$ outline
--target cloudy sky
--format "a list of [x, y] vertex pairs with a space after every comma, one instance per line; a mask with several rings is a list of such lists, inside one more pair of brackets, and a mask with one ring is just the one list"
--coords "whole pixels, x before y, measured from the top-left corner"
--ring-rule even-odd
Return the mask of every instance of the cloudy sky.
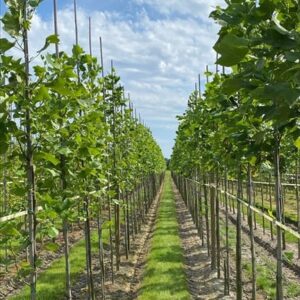
[[[198, 73], [203, 73], [207, 63], [212, 69], [215, 57], [212, 47], [216, 40], [218, 28], [208, 16], [216, 5], [222, 5], [223, 0], [77, 0], [80, 43], [87, 51], [88, 47], [88, 17], [92, 18], [93, 54], [99, 57], [99, 35], [103, 38], [105, 66], [108, 71], [110, 59], [113, 59], [117, 70], [121, 77], [126, 90], [131, 96], [135, 106], [145, 122], [151, 129], [156, 139], [162, 148], [166, 158], [171, 155], [176, 130], [178, 125], [176, 115], [182, 114], [186, 108], [188, 96], [194, 88]], [[34, 18], [30, 38], [30, 49], [32, 54], [43, 46], [45, 37], [53, 32], [52, 9], [52, 0], [44, 0], [38, 10], [38, 15]], [[62, 50], [70, 51], [75, 39], [74, 34], [73, 0], [57, 0], [59, 9], [59, 29]], [[4, 1], [0, 0], [2, 15], [4, 10]]]

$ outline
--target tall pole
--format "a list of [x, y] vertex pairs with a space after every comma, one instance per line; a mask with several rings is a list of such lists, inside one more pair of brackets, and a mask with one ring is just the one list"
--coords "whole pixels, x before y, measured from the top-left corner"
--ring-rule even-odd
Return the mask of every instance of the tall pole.
[[92, 30], [91, 17], [89, 17], [89, 52], [92, 57]]
[[202, 93], [201, 88], [201, 74], [198, 74], [198, 83], [199, 95], [201, 98]]

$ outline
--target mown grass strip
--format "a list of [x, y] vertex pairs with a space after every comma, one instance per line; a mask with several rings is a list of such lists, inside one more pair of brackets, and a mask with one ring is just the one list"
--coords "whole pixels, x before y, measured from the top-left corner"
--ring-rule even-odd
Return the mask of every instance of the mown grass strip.
[[[38, 276], [37, 287], [37, 299], [42, 300], [53, 300], [64, 299], [65, 285], [65, 259], [63, 255], [61, 258], [57, 260], [46, 270]], [[83, 238], [73, 246], [70, 252], [71, 278], [74, 284], [78, 276], [84, 272], [85, 268], [86, 261], [85, 248], [85, 242], [84, 238]], [[8, 299], [15, 300], [25, 300], [30, 299], [30, 291], [29, 287], [24, 287], [18, 295]], [[97, 232], [93, 232], [91, 237], [92, 241], [92, 251], [95, 252], [97, 251]], [[104, 234], [104, 240], [108, 235], [105, 229]]]
[[157, 221], [152, 241], [151, 251], [147, 259], [147, 264], [145, 269], [142, 283], [138, 299], [141, 300], [154, 300], [158, 299], [171, 300], [183, 300], [191, 299], [188, 289], [183, 263], [183, 252], [181, 247], [181, 243], [178, 231], [178, 225], [176, 217], [176, 210], [173, 191], [172, 191], [170, 173], [166, 174], [165, 184], [158, 213]]

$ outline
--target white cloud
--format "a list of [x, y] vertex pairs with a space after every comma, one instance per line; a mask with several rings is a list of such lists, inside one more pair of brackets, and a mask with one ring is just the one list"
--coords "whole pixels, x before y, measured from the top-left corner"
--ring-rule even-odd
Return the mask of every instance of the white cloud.
[[206, 21], [209, 14], [217, 5], [221, 5], [225, 2], [222, 0], [189, 0], [185, 1], [181, 0], [168, 0], [164, 1], [160, 0], [134, 0], [137, 4], [142, 5], [148, 5], [152, 7], [158, 11], [163, 14], [169, 15], [175, 13], [182, 15], [187, 15], [196, 17], [200, 17], [202, 20]]
[[[188, 96], [194, 87], [194, 83], [197, 79], [197, 74], [204, 71], [206, 64], [213, 65], [215, 57], [212, 47], [217, 37], [218, 27], [208, 19], [208, 14], [216, 4], [221, 4], [221, 0], [208, 1], [196, 0], [170, 0], [166, 1], [156, 0], [130, 0], [141, 5], [141, 13], [135, 18], [127, 20], [118, 12], [105, 12], [95, 11], [91, 13], [93, 32], [93, 54], [99, 57], [99, 35], [103, 38], [104, 48], [105, 70], [109, 70], [110, 59], [114, 60], [117, 71], [120, 75], [127, 91], [130, 93], [136, 107], [149, 127], [162, 128], [169, 131], [170, 141], [166, 142], [165, 138], [162, 146], [165, 153], [169, 157], [173, 143], [176, 121], [175, 116], [183, 113], [186, 107]], [[58, 15], [61, 44], [60, 48], [65, 51], [70, 52], [75, 40], [73, 11], [71, 7], [59, 11]], [[39, 15], [33, 18], [32, 29], [30, 35], [30, 47], [32, 55], [43, 46], [46, 36], [53, 33], [52, 20], [45, 21]], [[88, 14], [84, 8], [78, 9], [79, 40], [84, 49], [88, 51]], [[146, 4], [165, 14], [180, 13], [180, 16], [164, 17], [152, 19], [148, 16]], [[163, 140], [158, 129], [154, 133], [157, 140]]]

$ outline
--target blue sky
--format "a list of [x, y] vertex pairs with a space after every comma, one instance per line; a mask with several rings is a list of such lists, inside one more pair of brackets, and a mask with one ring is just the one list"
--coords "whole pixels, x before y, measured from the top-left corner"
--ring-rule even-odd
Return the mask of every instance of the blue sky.
[[[99, 51], [99, 36], [103, 37], [105, 66], [108, 70], [109, 62], [113, 58], [117, 71], [121, 77], [126, 90], [130, 94], [136, 108], [145, 122], [151, 129], [154, 136], [160, 145], [166, 157], [171, 155], [178, 124], [176, 116], [182, 114], [186, 107], [188, 97], [194, 87], [198, 74], [204, 72], [206, 64], [213, 68], [215, 57], [212, 47], [217, 38], [218, 26], [209, 20], [208, 16], [215, 6], [223, 3], [223, 0], [99, 0], [77, 0], [79, 25], [80, 43], [84, 48], [88, 49], [88, 17], [92, 17], [93, 31], [93, 53], [97, 55]], [[52, 23], [53, 4], [52, 0], [44, 0], [38, 9], [38, 13], [33, 22], [30, 37], [30, 49], [32, 53], [41, 48], [44, 43], [44, 37], [53, 32]], [[74, 42], [73, 0], [57, 0], [59, 11], [58, 15], [61, 44], [61, 48], [69, 52]], [[3, 0], [0, 0], [2, 12], [4, 7]]]

